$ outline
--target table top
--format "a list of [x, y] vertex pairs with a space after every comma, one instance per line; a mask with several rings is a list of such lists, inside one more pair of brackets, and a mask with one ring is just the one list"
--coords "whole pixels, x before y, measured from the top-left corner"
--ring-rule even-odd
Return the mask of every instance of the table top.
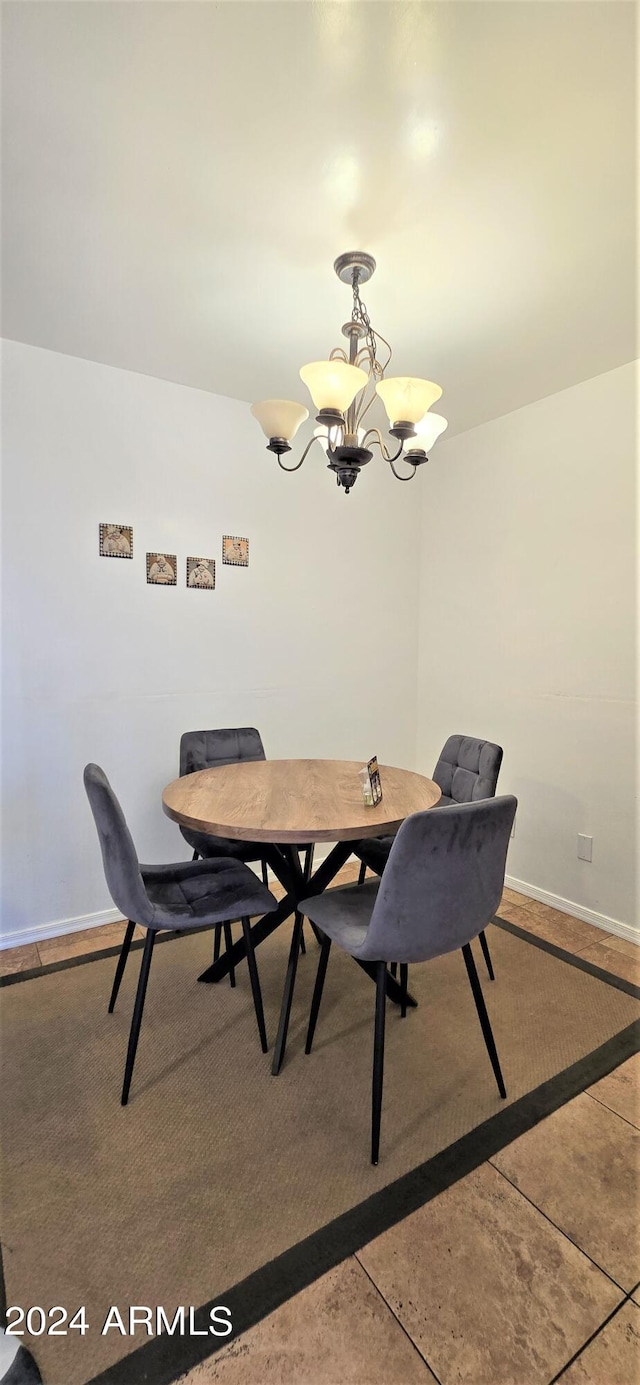
[[383, 801], [375, 807], [364, 807], [358, 772], [364, 766], [358, 761], [320, 760], [316, 759], [247, 761], [196, 772], [176, 779], [163, 790], [163, 811], [176, 822], [195, 830], [238, 840], [299, 844], [324, 841], [349, 841], [395, 832], [408, 815], [433, 807], [442, 795], [437, 783], [412, 771], [380, 765]]

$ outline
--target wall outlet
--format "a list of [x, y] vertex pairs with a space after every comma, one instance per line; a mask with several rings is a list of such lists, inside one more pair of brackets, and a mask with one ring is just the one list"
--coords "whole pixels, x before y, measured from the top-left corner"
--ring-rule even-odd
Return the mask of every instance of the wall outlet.
[[592, 852], [593, 840], [591, 836], [578, 834], [577, 843], [577, 855], [579, 859], [592, 863]]

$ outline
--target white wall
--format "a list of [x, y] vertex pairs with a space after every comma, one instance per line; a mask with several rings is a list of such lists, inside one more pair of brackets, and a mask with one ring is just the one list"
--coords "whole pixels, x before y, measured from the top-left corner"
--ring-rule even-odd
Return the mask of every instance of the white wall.
[[[142, 859], [160, 860], [189, 854], [176, 829], [161, 813], [160, 790], [177, 772], [178, 736], [188, 727], [257, 724], [269, 756], [369, 757], [430, 771], [445, 737], [455, 729], [499, 740], [506, 750], [500, 785], [521, 800], [507, 869], [527, 889], [605, 925], [634, 924], [633, 601], [634, 369], [629, 365], [439, 444], [427, 469], [409, 486], [396, 485], [381, 461], [373, 461], [349, 498], [338, 492], [320, 451], [293, 477], [281, 473], [243, 403], [7, 341], [3, 367], [4, 589], [3, 929], [11, 943], [81, 923], [111, 908], [80, 775], [88, 759], [103, 764], [125, 806]], [[98, 556], [98, 521], [134, 524], [133, 562]], [[157, 549], [179, 554], [179, 586], [173, 590], [146, 586], [145, 551]], [[216, 593], [186, 591], [184, 569], [187, 553], [217, 557]], [[252, 560], [248, 571], [221, 566], [222, 533], [248, 534]], [[576, 860], [577, 832], [594, 836], [593, 864]]]
[[[499, 788], [519, 796], [516, 833], [509, 855], [508, 874], [537, 897], [554, 896], [582, 916], [602, 915], [601, 923], [635, 926], [634, 831], [636, 780], [634, 757], [634, 590], [635, 367], [630, 364], [438, 444], [423, 482], [423, 505], [418, 708], [418, 768], [428, 773], [446, 736], [454, 730], [495, 740], [505, 748]], [[577, 833], [593, 836], [593, 863], [577, 860]]]
[[[91, 759], [103, 765], [122, 801], [142, 860], [178, 859], [189, 854], [176, 828], [161, 812], [161, 788], [177, 774], [179, 735], [187, 728], [250, 724], [260, 727], [268, 757], [378, 758], [412, 768], [415, 759], [419, 505], [420, 478], [409, 487], [396, 484], [383, 462], [374, 459], [349, 497], [338, 491], [319, 448], [292, 477], [279, 471], [244, 403], [12, 342], [4, 343], [4, 588], [3, 929], [26, 938], [110, 908], [94, 829], [82, 785], [82, 768]], [[99, 521], [134, 524], [134, 561], [98, 557]], [[175, 590], [145, 584], [145, 551], [178, 553], [179, 571]], [[217, 589], [213, 594], [185, 589], [186, 554], [213, 556], [217, 561]], [[221, 534], [247, 535], [251, 541], [249, 570], [221, 566]]]

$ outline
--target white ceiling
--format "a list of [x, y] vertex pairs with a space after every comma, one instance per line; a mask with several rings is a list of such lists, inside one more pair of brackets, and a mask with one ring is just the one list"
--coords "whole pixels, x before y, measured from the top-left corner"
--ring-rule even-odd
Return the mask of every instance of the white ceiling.
[[307, 397], [297, 369], [343, 342], [339, 329], [350, 314], [350, 291], [335, 279], [331, 262], [340, 251], [361, 248], [376, 255], [379, 270], [363, 294], [373, 321], [394, 346], [394, 373], [425, 375], [444, 386], [440, 407], [456, 432], [616, 366], [634, 357], [634, 5], [513, 0], [376, 3], [234, 0], [229, 3], [34, 3], [4, 4], [3, 332], [21, 341], [244, 399]]

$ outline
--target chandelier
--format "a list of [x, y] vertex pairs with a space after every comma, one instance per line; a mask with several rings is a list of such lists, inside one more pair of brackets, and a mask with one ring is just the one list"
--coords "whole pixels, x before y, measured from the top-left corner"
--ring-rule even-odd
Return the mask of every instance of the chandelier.
[[[296, 465], [288, 466], [282, 462], [301, 424], [309, 417], [309, 409], [294, 401], [275, 399], [252, 404], [251, 410], [268, 438], [267, 449], [274, 453], [282, 470], [293, 472], [301, 467], [315, 441], [325, 449], [329, 468], [336, 475], [337, 484], [348, 494], [362, 469], [373, 457], [372, 447], [376, 446], [398, 480], [410, 480], [428, 459], [427, 452], [447, 426], [446, 418], [428, 411], [443, 393], [439, 385], [417, 377], [385, 377], [392, 355], [391, 347], [372, 326], [359, 290], [374, 274], [376, 259], [362, 251], [341, 254], [333, 265], [339, 280], [352, 286], [353, 298], [351, 318], [341, 329], [349, 344], [348, 355], [343, 347], [334, 347], [327, 360], [316, 361], [301, 367], [300, 377], [308, 389], [315, 407], [317, 428]], [[378, 395], [388, 415], [390, 435], [396, 440], [395, 450], [387, 446], [378, 427], [365, 427], [362, 422]], [[404, 475], [394, 465], [400, 458], [411, 469]], [[387, 354], [383, 364], [378, 357], [378, 342], [385, 346]]]

